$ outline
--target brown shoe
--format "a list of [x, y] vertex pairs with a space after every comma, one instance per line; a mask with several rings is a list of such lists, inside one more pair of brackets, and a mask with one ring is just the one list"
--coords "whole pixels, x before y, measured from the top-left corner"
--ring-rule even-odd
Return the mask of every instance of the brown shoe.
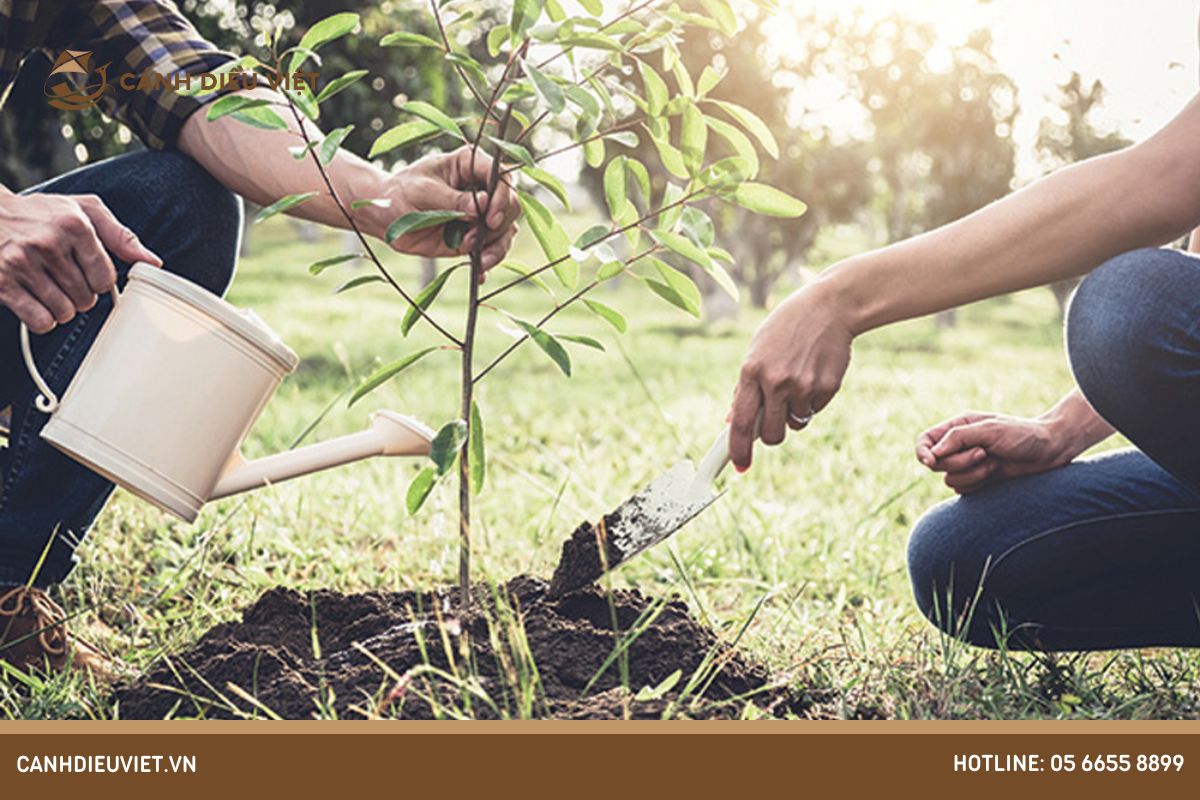
[[43, 668], [56, 672], [63, 671], [68, 664], [87, 671], [99, 683], [112, 683], [118, 676], [116, 665], [95, 647], [81, 638], [69, 635], [66, 625], [66, 613], [42, 589], [20, 586], [0, 594], [0, 660], [24, 670]]

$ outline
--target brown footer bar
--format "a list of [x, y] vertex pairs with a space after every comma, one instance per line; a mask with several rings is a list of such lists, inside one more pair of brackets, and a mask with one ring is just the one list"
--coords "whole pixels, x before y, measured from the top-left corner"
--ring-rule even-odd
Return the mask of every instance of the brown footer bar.
[[100, 796], [226, 797], [324, 797], [491, 796], [563, 797], [752, 797], [763, 794], [865, 796], [867, 792], [892, 796], [988, 798], [1061, 795], [1064, 790], [1086, 791], [1089, 799], [1147, 791], [1154, 797], [1195, 796], [1200, 780], [1200, 727], [1192, 723], [1043, 723], [397, 723], [7, 723], [0, 725], [0, 797], [69, 797], [68, 791], [101, 792]]

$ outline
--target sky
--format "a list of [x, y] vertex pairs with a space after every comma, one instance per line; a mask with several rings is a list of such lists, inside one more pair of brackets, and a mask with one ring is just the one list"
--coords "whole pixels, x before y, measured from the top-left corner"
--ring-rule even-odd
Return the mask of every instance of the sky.
[[949, 45], [961, 42], [969, 31], [983, 26], [992, 29], [995, 55], [1000, 69], [1010, 75], [1018, 85], [1022, 110], [1014, 131], [1020, 149], [1018, 180], [1039, 174], [1032, 147], [1040, 119], [1053, 111], [1055, 88], [1074, 68], [1088, 81], [1101, 78], [1107, 91], [1104, 107], [1094, 115], [1101, 127], [1114, 128], [1133, 140], [1144, 138], [1169, 121], [1200, 88], [1200, 44], [1197, 39], [1200, 4], [1197, 0], [993, 0], [981, 3], [976, 0], [780, 0], [783, 8], [816, 8], [830, 12], [860, 7], [868, 14], [881, 16], [896, 11], [903, 15], [932, 22]]

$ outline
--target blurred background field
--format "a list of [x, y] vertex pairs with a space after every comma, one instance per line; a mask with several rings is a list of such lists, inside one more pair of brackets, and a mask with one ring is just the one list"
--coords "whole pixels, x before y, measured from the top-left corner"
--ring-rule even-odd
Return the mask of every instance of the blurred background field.
[[[810, 213], [797, 222], [763, 221], [713, 210], [718, 240], [737, 256], [741, 303], [734, 308], [705, 282], [706, 314], [697, 320], [622, 278], [595, 296], [623, 311], [631, 327], [624, 337], [581, 309], [562, 314], [552, 330], [595, 336], [609, 352], [574, 348], [575, 376], [568, 381], [542, 353], [528, 347], [483, 382], [480, 398], [489, 440], [490, 482], [477, 504], [475, 562], [481, 575], [499, 582], [521, 573], [548, 575], [570, 530], [610, 509], [682, 456], [699, 457], [721, 428], [748, 337], [773, 303], [838, 259], [954, 219], [1056, 166], [1123, 146], [1181, 93], [1181, 71], [1195, 77], [1195, 9], [1189, 3], [1151, 3], [1154, 18], [1172, 26], [1157, 49], [1138, 51], [1159, 83], [1143, 97], [1105, 98], [1094, 51], [1130, 12], [1125, 4], [1077, 4], [1060, 37], [1031, 36], [1029, 54], [1049, 77], [1029, 96], [1001, 62], [1013, 15], [1037, 25], [1039, 3], [955, 3], [952, 15], [908, 3], [786, 5], [784, 27], [748, 5], [739, 37], [704, 36], [683, 48], [691, 64], [756, 62], [722, 90], [765, 116], [781, 142], [782, 159], [763, 162], [764, 178], [809, 202]], [[696, 614], [731, 637], [750, 619], [742, 645], [811, 695], [814, 715], [834, 717], [1174, 717], [1200, 714], [1200, 657], [1185, 651], [1037, 657], [971, 651], [941, 637], [916, 613], [903, 560], [908, 530], [924, 510], [950, 493], [912, 458], [913, 438], [925, 427], [966, 408], [1037, 415], [1072, 386], [1061, 347], [1060, 311], [1070, 287], [1036, 289], [865, 335], [857, 344], [845, 389], [809, 429], [778, 448], [758, 451], [750, 473], [726, 477], [727, 495], [677, 536], [621, 569], [615, 583], [683, 596]], [[451, 486], [441, 486], [416, 518], [405, 514], [404, 493], [419, 464], [378, 459], [211, 504], [195, 525], [183, 525], [118, 491], [80, 552], [81, 564], [64, 590], [68, 606], [85, 609], [83, 631], [139, 668], [185, 645], [274, 585], [353, 591], [426, 587], [454, 580], [457, 540]], [[229, 300], [254, 310], [301, 355], [301, 365], [266, 409], [245, 448], [252, 456], [358, 429], [373, 408], [392, 408], [438, 426], [456, 414], [456, 361], [435, 354], [350, 409], [346, 396], [373, 367], [436, 341], [420, 323], [406, 340], [399, 333], [404, 309], [380, 283], [333, 293], [369, 265], [339, 265], [313, 278], [305, 267], [350, 247], [343, 233], [278, 218], [251, 228]], [[325, 61], [331, 70], [360, 64], [378, 78], [342, 94], [325, 125], [360, 124], [349, 146], [364, 154], [376, 134], [396, 123], [395, 98], [413, 96], [454, 107], [439, 65], [381, 55], [372, 43], [379, 31], [423, 24], [417, 7], [401, 2], [255, 4], [183, 1], [206, 34], [240, 50], [265, 19], [304, 22], [344, 8], [362, 12], [369, 31]], [[17, 116], [12, 100], [0, 120], [0, 147], [0, 179], [14, 188], [133, 146], [127, 132], [104, 120]], [[59, 679], [28, 690], [0, 685], [0, 713], [13, 716], [109, 716], [120, 712], [73, 681]], [[574, 210], [561, 218], [572, 235], [589, 226], [596, 174], [567, 159], [553, 168], [570, 182]], [[466, 288], [461, 271], [452, 278], [434, 316], [456, 329]], [[409, 288], [429, 280], [433, 265], [399, 255], [386, 260]], [[484, 315], [484, 351], [495, 352], [509, 341], [494, 315]], [[512, 295], [515, 311], [547, 307], [541, 290], [530, 286]], [[523, 232], [513, 256], [538, 264], [537, 244]], [[31, 125], [54, 135], [35, 139], [22, 135]], [[421, 153], [390, 153], [400, 162]]]

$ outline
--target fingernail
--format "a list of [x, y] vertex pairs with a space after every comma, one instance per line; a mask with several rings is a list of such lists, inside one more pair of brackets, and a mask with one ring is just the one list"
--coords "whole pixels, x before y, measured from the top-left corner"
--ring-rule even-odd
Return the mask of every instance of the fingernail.
[[739, 474], [743, 474], [747, 472], [750, 468], [750, 464], [744, 465], [746, 466], [735, 465], [735, 471]]
[[491, 229], [498, 229], [503, 220], [503, 214], [500, 212], [495, 212], [490, 216], [488, 224]]

